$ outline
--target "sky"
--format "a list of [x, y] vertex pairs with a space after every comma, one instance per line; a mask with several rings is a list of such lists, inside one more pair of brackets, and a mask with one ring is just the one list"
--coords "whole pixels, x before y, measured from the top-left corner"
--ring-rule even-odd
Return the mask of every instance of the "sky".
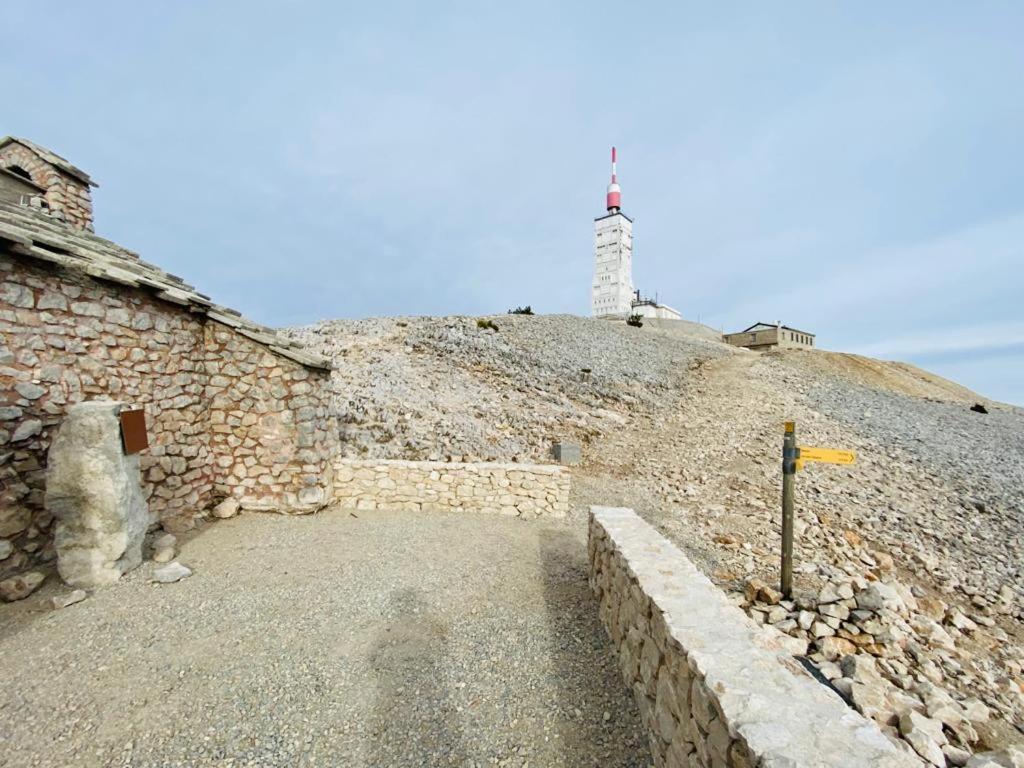
[[816, 334], [820, 347], [916, 363], [997, 400], [1024, 403], [1024, 3], [1007, 2], [785, 3], [332, 2], [307, 0], [150, 3], [69, 1], [5, 7], [0, 69], [4, 90], [0, 133], [27, 137], [63, 155], [93, 176], [96, 230], [263, 324], [293, 325], [342, 316], [494, 314], [527, 303], [540, 313], [589, 314], [594, 218], [602, 215], [611, 144], [618, 146], [624, 212], [634, 219], [634, 284], [692, 318], [728, 332], [775, 320]]

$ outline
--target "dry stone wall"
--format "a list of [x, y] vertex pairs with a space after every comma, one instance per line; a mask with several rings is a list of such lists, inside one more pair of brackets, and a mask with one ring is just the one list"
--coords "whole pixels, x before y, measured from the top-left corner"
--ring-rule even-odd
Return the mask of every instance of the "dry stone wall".
[[532, 518], [541, 517], [564, 517], [568, 510], [570, 475], [565, 467], [553, 465], [532, 465], [512, 463], [369, 460], [340, 459], [336, 467], [335, 480], [335, 498], [344, 509], [462, 510]]
[[46, 453], [69, 405], [88, 400], [111, 398], [144, 408], [151, 445], [139, 457], [150, 514], [171, 530], [190, 527], [194, 516], [230, 495], [244, 507], [310, 512], [330, 500], [338, 436], [335, 420], [325, 400], [327, 372], [298, 364], [216, 322], [136, 289], [96, 281], [74, 270], [66, 270], [0, 251], [0, 574], [16, 573], [31, 561], [53, 559], [52, 518], [44, 509]]
[[813, 679], [794, 659], [773, 644], [777, 642], [734, 606], [684, 555], [630, 509], [592, 507], [588, 541], [591, 585], [600, 602], [600, 616], [617, 650], [623, 677], [635, 694], [657, 766], [745, 767], [750, 766], [892, 767], [921, 765], [919, 761], [893, 745], [874, 723], [848, 708], [837, 695]]

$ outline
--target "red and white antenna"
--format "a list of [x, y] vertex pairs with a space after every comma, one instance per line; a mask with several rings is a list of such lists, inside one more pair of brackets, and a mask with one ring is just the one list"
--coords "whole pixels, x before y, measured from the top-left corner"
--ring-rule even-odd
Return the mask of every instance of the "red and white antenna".
[[611, 182], [607, 188], [606, 203], [607, 210], [614, 213], [618, 212], [621, 206], [621, 189], [617, 182], [616, 173], [616, 164], [617, 156], [616, 149], [613, 145], [611, 152], [611, 158], [612, 162], [611, 169]]

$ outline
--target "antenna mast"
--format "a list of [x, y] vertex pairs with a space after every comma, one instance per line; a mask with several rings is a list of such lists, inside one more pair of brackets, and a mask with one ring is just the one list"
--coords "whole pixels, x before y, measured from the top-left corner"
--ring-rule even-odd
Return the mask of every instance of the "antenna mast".
[[617, 180], [616, 166], [617, 156], [616, 148], [613, 146], [611, 150], [611, 182], [607, 188], [606, 203], [607, 210], [612, 213], [618, 213], [621, 206], [621, 190]]

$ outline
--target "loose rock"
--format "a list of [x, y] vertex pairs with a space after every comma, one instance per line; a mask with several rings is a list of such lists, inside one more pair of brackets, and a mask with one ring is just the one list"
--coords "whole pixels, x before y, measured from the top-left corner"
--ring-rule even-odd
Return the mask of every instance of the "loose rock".
[[152, 548], [152, 561], [159, 563], [167, 563], [174, 559], [176, 552], [177, 537], [170, 533], [165, 533], [157, 538], [153, 543]]
[[213, 516], [218, 518], [225, 519], [230, 518], [237, 514], [240, 508], [238, 500], [232, 497], [223, 500], [212, 509]]
[[12, 602], [26, 598], [42, 585], [46, 577], [43, 573], [36, 571], [32, 571], [0, 581], [0, 598], [7, 602]]
[[192, 571], [187, 567], [177, 562], [173, 562], [168, 565], [154, 571], [152, 581], [159, 583], [173, 583], [179, 581], [192, 575]]
[[89, 596], [85, 590], [77, 589], [70, 592], [56, 596], [51, 599], [51, 603], [55, 611], [83, 601]]

